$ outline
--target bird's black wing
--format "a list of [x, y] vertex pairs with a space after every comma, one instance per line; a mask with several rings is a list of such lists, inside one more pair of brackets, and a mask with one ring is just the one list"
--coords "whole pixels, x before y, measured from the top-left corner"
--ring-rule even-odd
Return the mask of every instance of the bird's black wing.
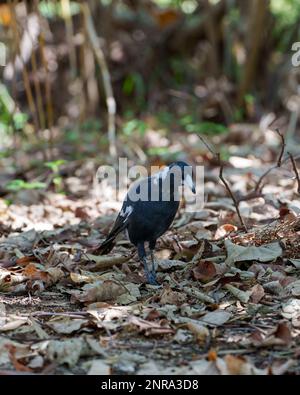
[[115, 243], [114, 242], [117, 235], [125, 229], [127, 228], [129, 219], [131, 214], [132, 214], [133, 208], [132, 204], [129, 200], [125, 199], [123, 203], [122, 208], [116, 219], [114, 224], [113, 227], [105, 240], [101, 245], [98, 250], [101, 255], [107, 254], [108, 253], [113, 249]]

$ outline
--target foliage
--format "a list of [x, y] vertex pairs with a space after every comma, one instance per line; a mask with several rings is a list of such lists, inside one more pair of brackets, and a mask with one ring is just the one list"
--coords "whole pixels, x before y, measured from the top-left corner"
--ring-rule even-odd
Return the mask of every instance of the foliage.
[[221, 134], [226, 133], [228, 132], [228, 128], [222, 124], [220, 124], [212, 122], [200, 122], [195, 119], [196, 118], [191, 115], [186, 115], [180, 119], [180, 123], [184, 128], [187, 132], [192, 133], [202, 134], [209, 135], [217, 135]]
[[36, 181], [28, 182], [21, 179], [15, 179], [6, 184], [6, 189], [10, 191], [17, 192], [23, 190], [43, 189], [46, 187], [46, 183]]

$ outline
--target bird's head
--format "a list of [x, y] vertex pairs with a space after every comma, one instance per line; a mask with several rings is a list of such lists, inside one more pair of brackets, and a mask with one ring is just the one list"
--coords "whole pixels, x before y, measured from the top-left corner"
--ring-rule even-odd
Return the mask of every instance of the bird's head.
[[182, 161], [177, 161], [167, 166], [168, 170], [168, 172], [175, 174], [175, 177], [180, 177], [181, 185], [187, 185], [187, 186], [195, 195], [196, 191], [195, 185], [193, 179], [193, 170], [192, 166]]

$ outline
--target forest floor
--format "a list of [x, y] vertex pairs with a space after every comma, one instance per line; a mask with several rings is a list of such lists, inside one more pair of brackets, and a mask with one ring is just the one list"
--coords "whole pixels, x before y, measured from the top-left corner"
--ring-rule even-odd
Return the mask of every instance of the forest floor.
[[[242, 228], [233, 200], [219, 178], [219, 167], [210, 152], [202, 156], [205, 163], [205, 190], [206, 202], [202, 210], [192, 215], [182, 207], [171, 228], [159, 241], [156, 254], [159, 287], [146, 284], [135, 250], [123, 235], [110, 255], [97, 256], [97, 249], [112, 225], [120, 205], [103, 196], [93, 194], [92, 181], [95, 168], [93, 161], [75, 161], [65, 165], [61, 183], [68, 189], [66, 193], [31, 189], [7, 192], [0, 201], [0, 224], [2, 236], [0, 240], [0, 374], [203, 374], [300, 374], [300, 215], [300, 203], [294, 171], [284, 151], [281, 166], [277, 167], [280, 150], [280, 136], [268, 130], [269, 141], [258, 131], [252, 134], [253, 145], [231, 151], [223, 173], [236, 197], [240, 200], [239, 209], [248, 230]], [[199, 146], [195, 145], [188, 159], [199, 157]], [[259, 178], [272, 167], [257, 190], [253, 197]]]

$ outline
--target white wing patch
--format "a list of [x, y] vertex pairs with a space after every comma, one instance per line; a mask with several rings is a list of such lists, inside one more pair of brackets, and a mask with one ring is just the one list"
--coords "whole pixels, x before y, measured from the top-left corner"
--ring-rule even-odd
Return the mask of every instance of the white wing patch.
[[133, 207], [131, 206], [127, 206], [124, 212], [122, 208], [122, 211], [121, 209], [120, 216], [125, 218], [124, 221], [128, 219], [128, 218], [131, 214], [133, 211]]
[[154, 184], [156, 185], [158, 184], [158, 180], [161, 178], [162, 180], [166, 179], [167, 176], [169, 172], [170, 169], [167, 165], [163, 170], [157, 173], [153, 176]]

